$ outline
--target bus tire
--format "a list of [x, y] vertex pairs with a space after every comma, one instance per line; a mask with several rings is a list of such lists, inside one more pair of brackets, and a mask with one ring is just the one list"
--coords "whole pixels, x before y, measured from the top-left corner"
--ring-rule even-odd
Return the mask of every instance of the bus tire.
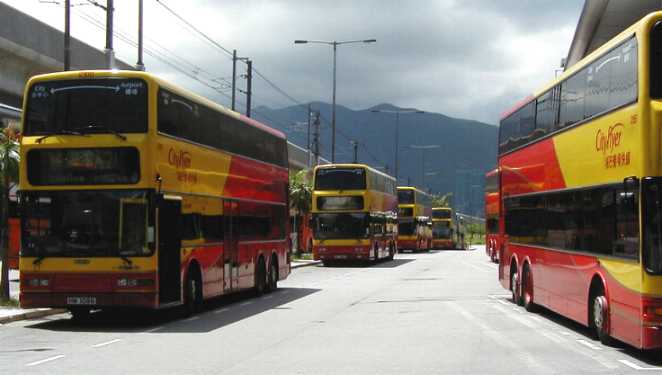
[[515, 265], [515, 270], [511, 265], [510, 285], [511, 293], [511, 297], [513, 302], [518, 305], [522, 305], [522, 300], [519, 291], [519, 286], [518, 273]]
[[256, 296], [260, 296], [264, 294], [266, 290], [267, 286], [267, 282], [266, 267], [263, 257], [260, 257], [256, 266], [254, 273], [254, 292]]
[[270, 292], [274, 291], [277, 289], [278, 279], [279, 278], [278, 273], [278, 264], [276, 258], [275, 260], [276, 255], [275, 254], [271, 256], [273, 258], [271, 262], [270, 263], [270, 267], [268, 276], [267, 291]]
[[185, 281], [184, 299], [185, 315], [188, 316], [200, 311], [201, 307], [202, 297], [201, 282], [194, 267], [190, 267], [187, 273], [186, 282]]
[[609, 310], [608, 301], [603, 290], [598, 290], [591, 300], [589, 325], [592, 330], [595, 337], [600, 340], [601, 343], [608, 346], [613, 344], [613, 340], [609, 334], [610, 326]]
[[531, 271], [528, 263], [526, 263], [523, 269], [523, 273], [521, 283], [521, 295], [522, 303], [527, 312], [535, 312], [537, 306], [534, 302], [533, 285], [533, 279]]
[[77, 322], [83, 322], [88, 320], [91, 314], [90, 310], [89, 308], [81, 307], [75, 307], [77, 308], [72, 308], [69, 310], [72, 316], [72, 320], [76, 321]]

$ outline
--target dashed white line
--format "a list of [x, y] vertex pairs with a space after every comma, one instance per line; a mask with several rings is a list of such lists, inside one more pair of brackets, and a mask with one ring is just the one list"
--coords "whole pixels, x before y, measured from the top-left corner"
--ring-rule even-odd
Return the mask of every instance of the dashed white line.
[[496, 301], [501, 304], [503, 305], [510, 306], [510, 303], [507, 302], [503, 300], [499, 299], [496, 300]]
[[193, 321], [196, 320], [200, 319], [200, 316], [193, 316], [183, 320], [185, 322]]
[[264, 299], [272, 299], [273, 297], [273, 295], [267, 295], [262, 297]]
[[112, 340], [105, 342], [93, 345], [92, 346], [93, 348], [97, 348], [109, 345], [122, 341], [121, 339], [116, 339]]
[[281, 290], [281, 294], [283, 294], [284, 295], [289, 293], [289, 290]]
[[164, 326], [158, 326], [153, 328], [152, 328], [148, 330], [146, 330], [140, 333], [146, 334], [144, 333], [151, 333], [164, 328]]
[[253, 303], [253, 301], [247, 301], [242, 303], [238, 306], [245, 306], [249, 305]]
[[65, 357], [65, 355], [58, 355], [52, 357], [37, 361], [26, 364], [27, 367], [35, 366], [41, 364], [59, 359]]
[[662, 367], [643, 367], [636, 364], [627, 360], [619, 360], [619, 362], [633, 369], [643, 371], [658, 371], [662, 370]]
[[223, 308], [215, 310], [212, 312], [215, 314], [219, 314], [224, 312], [229, 311], [229, 308]]
[[571, 334], [571, 333], [564, 331], [563, 331], [558, 332], [562, 335], [566, 336], [570, 336]]
[[588, 341], [581, 339], [577, 339], [576, 341], [580, 344], [581, 344], [591, 349], [596, 350], [602, 350], [602, 348], [593, 344]]

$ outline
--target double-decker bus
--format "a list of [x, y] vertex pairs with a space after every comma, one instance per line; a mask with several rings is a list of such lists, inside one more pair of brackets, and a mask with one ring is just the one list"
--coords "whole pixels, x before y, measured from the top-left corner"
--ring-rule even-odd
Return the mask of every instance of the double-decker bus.
[[485, 193], [484, 197], [485, 205], [485, 231], [486, 253], [494, 263], [498, 263], [500, 249], [502, 248], [502, 241], [500, 233], [501, 213], [500, 185], [498, 168], [488, 172], [485, 176]]
[[514, 300], [530, 309], [540, 304], [589, 327], [602, 342], [615, 338], [638, 348], [649, 349], [662, 347], [662, 156], [660, 143], [662, 119], [662, 11], [646, 16], [568, 69], [557, 79], [532, 95], [504, 116], [500, 122], [498, 163], [501, 174], [501, 189], [505, 226], [505, 249], [500, 260], [499, 277], [503, 286], [511, 290]]
[[87, 316], [92, 308], [137, 307], [153, 309], [182, 305], [194, 312], [205, 299], [252, 288], [259, 294], [274, 289], [290, 272], [287, 232], [288, 214], [288, 164], [286, 140], [282, 133], [143, 72], [113, 71], [80, 71], [40, 75], [29, 80], [25, 92], [19, 190], [22, 230], [22, 245], [20, 261], [20, 304], [24, 307], [58, 307], [70, 309], [75, 319]]
[[432, 224], [431, 220], [432, 212], [432, 200], [430, 195], [414, 187], [401, 186], [403, 187], [397, 187], [398, 205], [398, 236], [397, 245], [400, 250], [408, 249], [413, 251], [430, 250], [432, 245]]
[[455, 249], [456, 244], [452, 218], [453, 214], [452, 208], [448, 207], [432, 207], [432, 248], [437, 249]]
[[315, 167], [314, 172], [312, 206], [313, 249], [314, 259], [321, 260], [325, 265], [341, 260], [376, 260], [384, 258], [393, 259], [396, 252], [397, 201], [394, 178], [364, 164], [329, 164]]

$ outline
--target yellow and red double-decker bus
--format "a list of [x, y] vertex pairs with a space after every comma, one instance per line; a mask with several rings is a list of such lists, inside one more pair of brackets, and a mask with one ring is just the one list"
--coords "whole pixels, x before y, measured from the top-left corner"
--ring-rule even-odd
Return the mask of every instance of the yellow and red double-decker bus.
[[398, 241], [397, 245], [400, 250], [408, 249], [413, 251], [430, 250], [432, 245], [432, 224], [431, 220], [432, 212], [432, 200], [430, 195], [414, 187], [401, 186], [403, 187], [397, 187], [398, 203]]
[[312, 204], [313, 252], [315, 260], [322, 260], [325, 265], [341, 260], [376, 260], [384, 258], [393, 259], [396, 252], [397, 201], [394, 178], [364, 164], [329, 164], [318, 166], [314, 169]]
[[499, 253], [502, 248], [501, 225], [503, 221], [501, 217], [500, 180], [498, 168], [488, 172], [485, 176], [485, 193], [484, 197], [485, 207], [485, 229], [486, 253], [494, 263], [498, 263]]
[[448, 207], [432, 207], [432, 248], [437, 249], [455, 249], [457, 245], [455, 238], [452, 219], [453, 213], [452, 208]]
[[603, 341], [615, 338], [638, 348], [649, 349], [662, 347], [662, 152], [660, 143], [662, 120], [662, 11], [646, 16], [568, 69], [560, 76], [504, 115], [500, 124], [498, 165], [501, 175], [501, 193], [505, 226], [505, 249], [500, 260], [499, 277], [503, 286], [511, 290], [514, 300], [525, 305], [529, 310], [539, 304], [587, 326]]
[[78, 71], [36, 76], [28, 82], [25, 92], [19, 190], [22, 230], [20, 266], [20, 302], [23, 307], [58, 307], [70, 309], [75, 317], [86, 317], [91, 309], [115, 307], [160, 308], [185, 304], [188, 311], [195, 311], [204, 299], [253, 288], [259, 293], [271, 290], [290, 273], [287, 233], [288, 213], [288, 164], [286, 140], [282, 133], [143, 72], [111, 71]]

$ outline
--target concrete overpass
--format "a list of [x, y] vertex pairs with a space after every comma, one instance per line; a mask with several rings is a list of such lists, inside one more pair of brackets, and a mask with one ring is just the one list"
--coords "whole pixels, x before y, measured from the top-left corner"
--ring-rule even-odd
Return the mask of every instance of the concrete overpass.
[[647, 14], [656, 11], [662, 10], [662, 0], [586, 0], [583, 8], [565, 64], [566, 69], [574, 64]]

